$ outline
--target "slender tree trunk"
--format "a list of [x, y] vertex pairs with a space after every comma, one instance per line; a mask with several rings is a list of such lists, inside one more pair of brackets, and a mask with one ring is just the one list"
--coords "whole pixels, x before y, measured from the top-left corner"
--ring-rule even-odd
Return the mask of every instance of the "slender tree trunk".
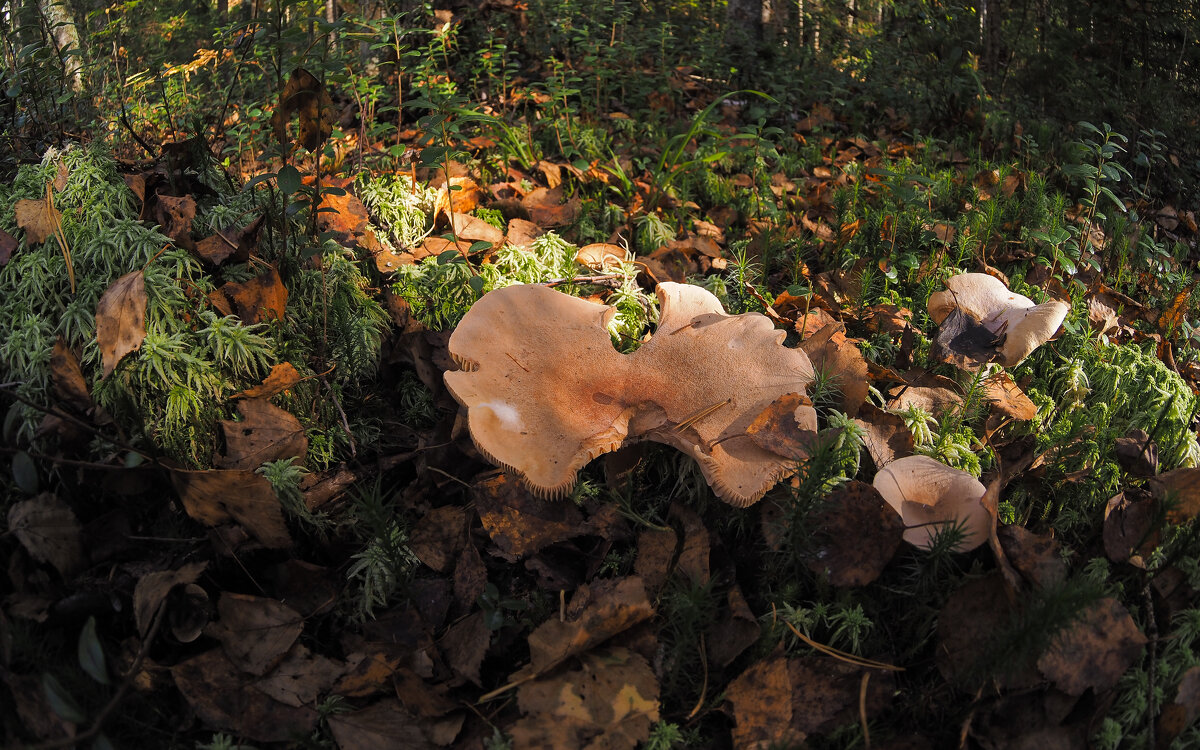
[[46, 0], [43, 5], [42, 12], [51, 34], [57, 52], [63, 65], [63, 72], [70, 82], [70, 88], [77, 93], [82, 89], [82, 43], [72, 13], [65, 0]]

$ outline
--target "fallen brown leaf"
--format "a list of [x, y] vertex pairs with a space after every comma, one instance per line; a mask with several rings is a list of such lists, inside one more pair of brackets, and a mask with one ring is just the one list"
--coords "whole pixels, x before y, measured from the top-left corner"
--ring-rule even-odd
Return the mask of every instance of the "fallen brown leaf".
[[984, 380], [982, 384], [982, 395], [994, 411], [1024, 421], [1032, 420], [1037, 414], [1037, 409], [1034, 404], [1007, 372], [999, 371]]
[[315, 151], [331, 134], [335, 116], [332, 101], [323, 83], [303, 68], [296, 68], [279, 96], [279, 101], [271, 120], [277, 142], [282, 146], [287, 146], [287, 124], [294, 113], [299, 115], [299, 130], [297, 142], [310, 151]]
[[246, 324], [255, 324], [270, 320], [282, 320], [286, 309], [288, 293], [276, 268], [272, 267], [257, 277], [246, 282], [227, 282], [219, 289], [228, 300], [237, 316]]
[[286, 391], [304, 379], [290, 362], [283, 362], [274, 366], [261, 384], [248, 389], [234, 396], [236, 398], [267, 399]]
[[15, 220], [18, 227], [24, 231], [27, 246], [31, 247], [42, 244], [46, 239], [55, 234], [61, 223], [61, 212], [46, 199], [33, 200], [28, 198], [16, 202], [14, 206]]
[[256, 689], [281, 703], [294, 707], [315, 706], [319, 698], [327, 694], [335, 681], [345, 669], [345, 664], [312, 652], [302, 644], [296, 643], [277, 667], [254, 685]]
[[639, 623], [651, 617], [654, 610], [646, 595], [643, 583], [639, 577], [600, 580], [577, 590], [568, 608], [568, 616], [564, 621], [555, 616], [535, 628], [528, 637], [531, 661], [528, 668], [535, 674], [543, 674], [572, 656], [580, 654]]
[[447, 505], [431, 509], [411, 529], [409, 546], [419, 561], [439, 573], [446, 573], [457, 558], [467, 536], [468, 518], [466, 510], [458, 505]]
[[587, 533], [584, 517], [577, 507], [572, 504], [538, 498], [522, 483], [501, 472], [474, 483], [471, 493], [484, 528], [501, 552], [511, 561], [527, 556], [549, 545]]
[[255, 470], [265, 462], [295, 457], [302, 463], [307, 452], [308, 440], [303, 427], [295, 416], [263, 399], [239, 399], [237, 408], [242, 417], [240, 421], [224, 420], [220, 423], [224, 434], [226, 449], [225, 455], [217, 457], [215, 463], [218, 468]]
[[139, 349], [145, 337], [145, 317], [147, 302], [144, 274], [141, 270], [126, 274], [112, 283], [99, 299], [96, 315], [96, 333], [101, 355], [103, 377], [110, 375], [123, 357]]
[[395, 750], [400, 747], [409, 750], [432, 750], [436, 747], [424, 734], [417, 718], [403, 707], [397, 698], [386, 698], [381, 701], [356, 711], [331, 715], [328, 720], [330, 730], [339, 750]]
[[16, 502], [9, 507], [7, 515], [8, 528], [31, 556], [36, 560], [50, 564], [65, 578], [69, 578], [82, 569], [85, 561], [85, 555], [81, 540], [81, 526], [73, 510], [53, 493], [46, 492], [29, 499]]
[[260, 677], [279, 665], [303, 630], [303, 620], [295, 610], [274, 599], [227, 592], [222, 592], [218, 602], [218, 620], [207, 628], [206, 633], [220, 641], [229, 660], [243, 671]]
[[812, 520], [819, 544], [815, 555], [807, 564], [814, 572], [826, 575], [834, 586], [864, 586], [878, 578], [901, 544], [904, 522], [872, 485], [860, 481], [852, 480], [838, 486], [825, 499], [825, 504]]
[[1106, 597], [1087, 608], [1079, 619], [1066, 629], [1037, 661], [1038, 670], [1061, 690], [1072, 695], [1079, 695], [1089, 688], [1099, 692], [1114, 687], [1122, 675], [1141, 658], [1143, 648], [1147, 641], [1124, 606], [1115, 599]]
[[194, 519], [211, 527], [234, 521], [239, 524], [268, 548], [283, 548], [292, 545], [279, 501], [270, 483], [266, 478], [247, 470], [216, 470], [200, 471], [172, 469], [170, 473], [172, 481], [183, 502], [186, 512]]
[[157, 200], [155, 218], [161, 229], [161, 232], [181, 247], [191, 250], [195, 250], [195, 244], [191, 237], [191, 227], [197, 211], [197, 204], [192, 196], [175, 197], [163, 195], [158, 195]]
[[752, 665], [727, 686], [725, 694], [735, 721], [732, 736], [735, 750], [766, 750], [770, 747], [789, 746], [803, 743], [805, 735], [792, 728], [793, 709], [788, 661], [781, 653], [777, 653]]
[[1153, 477], [1149, 483], [1157, 498], [1171, 503], [1168, 507], [1168, 519], [1173, 523], [1182, 523], [1200, 515], [1200, 468], [1181, 468]]
[[526, 715], [508, 729], [516, 748], [535, 748], [631, 750], [649, 737], [652, 725], [659, 720], [659, 687], [653, 671], [642, 656], [623, 648], [611, 648], [584, 655], [581, 660], [581, 668], [522, 684], [517, 693], [518, 708]]
[[194, 583], [207, 566], [206, 560], [186, 564], [175, 570], [158, 571], [144, 575], [135, 586], [133, 598], [134, 618], [139, 634], [144, 637], [151, 626], [155, 613], [176, 586]]
[[852, 417], [856, 416], [866, 398], [869, 389], [868, 366], [862, 353], [854, 341], [846, 337], [844, 326], [836, 324], [824, 327], [800, 343], [800, 348], [806, 353], [817, 371], [830, 373], [834, 386], [841, 392], [840, 405], [843, 412]]
[[18, 240], [4, 230], [0, 229], [0, 268], [7, 264], [18, 245]]
[[93, 404], [80, 364], [73, 351], [68, 346], [60, 336], [55, 343], [50, 364], [51, 379], [56, 396], [78, 411], [85, 412], [91, 408]]
[[196, 715], [209, 728], [233, 731], [242, 737], [261, 742], [278, 742], [291, 741], [308, 735], [316, 725], [318, 717], [316, 709], [310, 706], [295, 707], [276, 701], [255, 687], [256, 680], [246, 678], [226, 656], [222, 649], [216, 648], [178, 664], [170, 669], [176, 685]]

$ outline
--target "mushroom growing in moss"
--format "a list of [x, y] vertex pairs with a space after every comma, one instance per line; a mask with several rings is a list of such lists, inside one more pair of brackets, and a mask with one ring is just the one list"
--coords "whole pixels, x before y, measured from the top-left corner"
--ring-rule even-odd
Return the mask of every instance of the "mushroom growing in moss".
[[947, 289], [930, 295], [928, 311], [932, 320], [939, 325], [958, 309], [999, 338], [995, 360], [1005, 366], [1014, 366], [1056, 333], [1070, 309], [1066, 303], [1052, 300], [1038, 305], [1023, 295], [1010, 291], [1002, 281], [985, 273], [967, 273], [950, 277], [945, 283]]
[[949, 523], [962, 527], [964, 537], [955, 550], [960, 552], [971, 551], [986, 541], [991, 522], [988, 512], [980, 502], [986, 490], [983, 484], [969, 473], [946, 465], [927, 456], [916, 455], [897, 459], [876, 473], [873, 484], [887, 502], [901, 517], [906, 527], [903, 537], [907, 542], [924, 549], [930, 548], [936, 535]]
[[[635, 352], [624, 355], [613, 348], [607, 327], [616, 310], [536, 285], [518, 285], [491, 291], [474, 304], [453, 333], [447, 349], [461, 369], [444, 375], [449, 392], [468, 410], [468, 424], [474, 444], [486, 458], [523, 477], [535, 493], [558, 497], [573, 488], [578, 471], [594, 458], [637, 440], [650, 440], [674, 446], [696, 459], [708, 483], [723, 500], [739, 507], [749, 506], [795, 467], [795, 460], [772, 453], [746, 434], [747, 428], [764, 409], [788, 394], [803, 394], [815, 373], [805, 353], [782, 346], [785, 335], [760, 314], [727, 315], [716, 297], [700, 287], [664, 282], [657, 287], [662, 314], [655, 334]], [[802, 404], [793, 413], [799, 429], [816, 431], [816, 415], [811, 405]]]

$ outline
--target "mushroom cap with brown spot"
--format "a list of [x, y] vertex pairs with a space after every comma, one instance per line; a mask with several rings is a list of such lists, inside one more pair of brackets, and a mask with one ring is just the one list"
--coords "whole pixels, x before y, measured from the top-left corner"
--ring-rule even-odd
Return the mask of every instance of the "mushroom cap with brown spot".
[[[597, 456], [632, 441], [647, 439], [672, 445], [693, 456], [716, 494], [729, 503], [745, 507], [760, 498], [777, 480], [794, 469], [794, 462], [760, 447], [744, 433], [754, 417], [781, 395], [803, 392], [815, 373], [805, 353], [782, 346], [783, 334], [759, 314], [732, 316], [724, 313], [717, 298], [702, 288], [665, 282], [657, 288], [662, 311], [658, 330], [639, 350], [626, 356], [614, 350], [606, 326], [616, 311], [533, 284], [492, 290], [471, 308], [449, 340], [449, 352], [464, 369], [444, 375], [449, 391], [468, 411], [468, 423], [475, 445], [492, 461], [520, 475], [541, 495], [561, 495], [572, 487], [579, 469]], [[797, 420], [815, 430], [815, 414], [797, 414]]]
[[975, 549], [987, 540], [991, 522], [990, 516], [980, 501], [987, 490], [984, 485], [969, 473], [946, 465], [928, 456], [916, 455], [897, 459], [876, 473], [873, 484], [887, 502], [901, 517], [907, 527], [904, 536], [905, 541], [924, 549], [930, 548], [937, 533], [949, 522], [963, 527], [964, 537], [955, 551], [963, 552]]
[[1071, 309], [1065, 303], [1054, 301], [1038, 304], [1023, 295], [1010, 291], [1000, 279], [984, 273], [966, 273], [951, 277], [944, 282], [948, 290], [932, 293], [928, 305], [928, 313], [935, 323], [941, 324], [954, 309], [961, 309], [994, 333], [1004, 333], [1005, 337], [997, 361], [1004, 366], [1014, 366], [1054, 335]]

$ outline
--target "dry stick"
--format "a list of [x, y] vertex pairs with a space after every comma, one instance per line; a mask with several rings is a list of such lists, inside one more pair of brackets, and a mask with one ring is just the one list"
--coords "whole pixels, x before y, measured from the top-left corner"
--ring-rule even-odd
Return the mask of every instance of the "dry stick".
[[696, 703], [685, 719], [689, 721], [695, 717], [701, 710], [706, 699], [709, 675], [704, 634], [701, 633], [698, 646], [703, 672], [703, 680], [700, 694]]
[[64, 419], [114, 445], [124, 450], [135, 453], [152, 462], [156, 462], [155, 458], [119, 440], [115, 440], [99, 431], [96, 427], [72, 415], [54, 408], [41, 405], [21, 395], [10, 388], [21, 383], [0, 383], [0, 390], [20, 402], [42, 413]]
[[871, 745], [866, 706], [867, 690], [871, 672], [864, 672], [861, 679], [859, 695], [859, 716], [862, 729], [865, 747], [870, 750]]
[[97, 715], [89, 728], [81, 734], [71, 737], [60, 738], [27, 748], [27, 750], [48, 750], [52, 748], [61, 748], [72, 747], [84, 743], [100, 733], [104, 723], [115, 710], [128, 692], [133, 683], [165, 617], [166, 605], [165, 599], [157, 610], [150, 628], [129, 669], [125, 674], [117, 691]]
[[56, 464], [103, 470], [135, 470], [143, 467], [131, 467], [122, 465], [108, 464], [58, 457], [32, 451], [27, 451], [17, 448], [5, 446], [0, 446], [0, 453], [7, 454], [25, 453], [31, 458], [49, 462]]
[[336, 392], [333, 388], [330, 388], [330, 394], [334, 404], [340, 416], [341, 423], [349, 441], [350, 454], [352, 458], [356, 458], [357, 454], [355, 440], [349, 425], [347, 416], [341, 405]]
[[[837, 650], [830, 646], [816, 642], [801, 632], [790, 622], [783, 620], [783, 622], [800, 640], [818, 651], [834, 658], [860, 667], [880, 669], [899, 672], [905, 671], [905, 668], [878, 661], [856, 656]], [[772, 604], [773, 619], [776, 615], [775, 608]]]

